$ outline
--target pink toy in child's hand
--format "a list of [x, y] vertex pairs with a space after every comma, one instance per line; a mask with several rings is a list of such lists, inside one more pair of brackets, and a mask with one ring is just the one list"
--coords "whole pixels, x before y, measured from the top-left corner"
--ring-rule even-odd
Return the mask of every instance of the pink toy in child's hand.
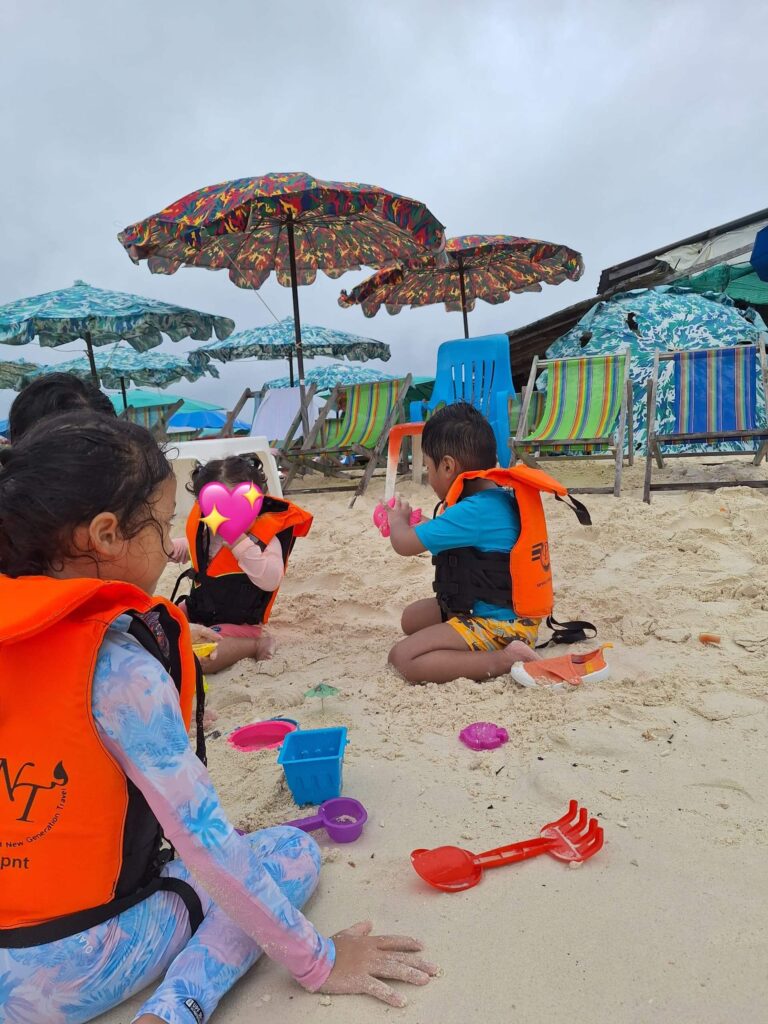
[[[388, 537], [390, 534], [390, 528], [387, 507], [394, 508], [396, 498], [392, 497], [386, 505], [381, 502], [375, 508], [373, 514], [373, 520], [374, 524], [379, 530], [382, 537]], [[412, 527], [422, 522], [423, 518], [421, 509], [412, 509], [408, 525]]]

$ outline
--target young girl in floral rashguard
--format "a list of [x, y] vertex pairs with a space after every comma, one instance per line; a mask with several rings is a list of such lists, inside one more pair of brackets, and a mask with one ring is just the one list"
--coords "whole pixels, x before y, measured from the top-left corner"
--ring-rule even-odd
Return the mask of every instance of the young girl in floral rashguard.
[[366, 922], [326, 939], [299, 911], [317, 884], [320, 864], [316, 843], [301, 831], [277, 826], [241, 838], [226, 818], [203, 761], [203, 745], [194, 752], [187, 739], [199, 677], [185, 617], [169, 602], [151, 596], [168, 558], [176, 489], [170, 465], [147, 431], [132, 423], [85, 412], [51, 417], [29, 430], [17, 444], [0, 452], [0, 807], [0, 1024], [81, 1024], [113, 1008], [152, 982], [159, 982], [135, 1019], [142, 1024], [199, 1024], [208, 1020], [222, 997], [263, 952], [286, 967], [307, 991], [367, 993], [398, 1007], [406, 1001], [387, 981], [425, 984], [437, 969], [419, 956], [420, 944], [409, 937], [373, 937]]

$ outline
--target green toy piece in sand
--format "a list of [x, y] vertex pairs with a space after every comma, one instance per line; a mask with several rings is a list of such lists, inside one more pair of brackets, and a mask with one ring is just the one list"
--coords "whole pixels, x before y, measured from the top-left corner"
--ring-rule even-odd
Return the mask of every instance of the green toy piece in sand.
[[304, 698], [314, 699], [319, 698], [321, 701], [321, 709], [324, 713], [324, 698], [337, 695], [340, 691], [336, 688], [325, 683], [321, 683], [304, 692]]

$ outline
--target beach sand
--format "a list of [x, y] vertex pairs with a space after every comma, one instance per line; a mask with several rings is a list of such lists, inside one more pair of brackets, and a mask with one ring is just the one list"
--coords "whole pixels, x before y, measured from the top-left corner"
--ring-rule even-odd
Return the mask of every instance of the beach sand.
[[[599, 626], [599, 642], [612, 642], [610, 681], [563, 694], [518, 689], [509, 679], [410, 688], [386, 669], [404, 604], [431, 593], [430, 557], [399, 558], [373, 528], [370, 514], [384, 487], [379, 478], [350, 511], [346, 494], [294, 495], [317, 516], [310, 538], [298, 543], [270, 625], [280, 647], [273, 662], [242, 665], [210, 679], [210, 705], [219, 715], [209, 746], [210, 770], [234, 823], [258, 828], [298, 816], [272, 752], [242, 754], [228, 747], [225, 734], [238, 725], [282, 713], [299, 719], [303, 727], [347, 725], [351, 735], [344, 768], [344, 792], [365, 802], [371, 818], [360, 842], [340, 849], [321, 838], [326, 868], [307, 914], [327, 934], [370, 916], [379, 931], [417, 934], [445, 973], [424, 989], [406, 989], [410, 1006], [400, 1012], [363, 998], [328, 998], [303, 993], [282, 969], [264, 961], [224, 1000], [215, 1019], [221, 1023], [403, 1020], [404, 1024], [449, 1024], [587, 1020], [594, 1024], [726, 1024], [764, 1021], [768, 999], [768, 719], [767, 497], [748, 488], [655, 495], [650, 508], [640, 501], [642, 464], [627, 473], [624, 496], [585, 496], [595, 525], [583, 529], [568, 509], [546, 498], [559, 618], [588, 618]], [[478, 887], [461, 895], [428, 890], [409, 866], [414, 847], [456, 843], [477, 852], [530, 836], [562, 813], [573, 796], [600, 817], [606, 836], [603, 852], [577, 870], [545, 857], [487, 874]], [[491, 720], [509, 729], [510, 742], [497, 751], [475, 754], [457, 742], [458, 730], [474, 720]], [[671, 464], [663, 479], [751, 471], [740, 458], [705, 468], [693, 459]], [[609, 482], [608, 464], [567, 465], [560, 474], [565, 483]], [[321, 680], [342, 691], [322, 705], [301, 695]], [[428, 512], [434, 504], [432, 493], [406, 482], [401, 491]], [[101, 1018], [107, 1024], [129, 1022], [140, 998]], [[720, 646], [703, 646], [700, 632], [720, 634]], [[169, 589], [176, 567], [163, 580]]]

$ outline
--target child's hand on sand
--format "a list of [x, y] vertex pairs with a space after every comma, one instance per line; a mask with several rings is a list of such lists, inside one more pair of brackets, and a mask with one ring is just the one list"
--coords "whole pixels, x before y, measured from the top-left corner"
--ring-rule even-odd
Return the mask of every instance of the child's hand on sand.
[[[200, 624], [190, 623], [189, 627], [192, 644], [208, 643], [211, 642], [218, 644], [221, 640], [221, 635], [213, 630]], [[214, 650], [211, 654], [207, 656], [210, 660], [215, 660], [218, 651]]]
[[381, 979], [394, 980], [422, 986], [439, 973], [439, 968], [434, 964], [424, 960], [418, 955], [423, 947], [419, 941], [406, 936], [371, 936], [372, 922], [359, 923], [333, 936], [336, 952], [335, 964], [326, 982], [319, 991], [330, 995], [351, 994], [367, 994], [395, 1007], [403, 1008], [408, 1001]]

